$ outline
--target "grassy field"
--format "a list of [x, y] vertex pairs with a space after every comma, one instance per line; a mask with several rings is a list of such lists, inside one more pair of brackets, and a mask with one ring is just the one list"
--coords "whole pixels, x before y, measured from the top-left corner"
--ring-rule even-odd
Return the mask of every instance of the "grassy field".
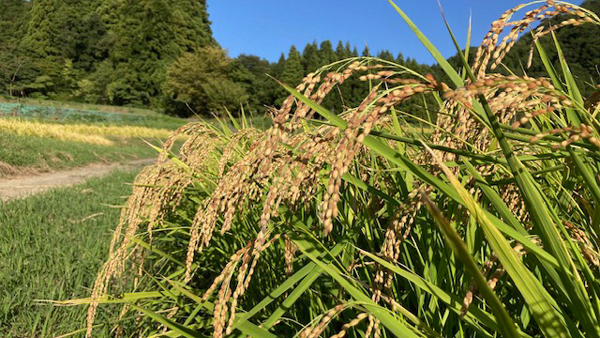
[[152, 128], [136, 126], [94, 125], [74, 123], [75, 124], [57, 124], [19, 119], [6, 119], [0, 119], [0, 132], [3, 132], [27, 136], [46, 137], [56, 139], [102, 145], [115, 145], [116, 142], [110, 139], [110, 137], [127, 138], [159, 138], [166, 139], [172, 134], [172, 130], [160, 128]]
[[[45, 337], [68, 333], [81, 328], [85, 321], [85, 309], [80, 307], [57, 307], [42, 303], [36, 300], [61, 299], [86, 296], [98, 270], [107, 253], [111, 232], [118, 220], [120, 209], [108, 205], [121, 205], [132, 188], [124, 183], [131, 182], [134, 176], [133, 172], [116, 172], [108, 176], [71, 188], [60, 189], [25, 199], [0, 204], [0, 302], [0, 337]], [[99, 327], [97, 336], [109, 335]]]
[[[56, 190], [29, 198], [0, 204], [0, 336], [15, 337], [48, 337], [79, 330], [85, 323], [85, 310], [81, 308], [56, 307], [38, 300], [63, 299], [85, 296], [94, 280], [96, 272], [107, 253], [110, 231], [118, 221], [119, 209], [107, 205], [120, 205], [132, 189], [123, 182], [131, 182], [135, 174], [130, 172], [119, 172], [75, 187]], [[74, 106], [49, 102], [28, 102], [46, 106], [73, 109], [96, 109], [113, 114], [137, 114], [145, 118], [137, 120], [131, 119], [98, 121], [95, 115], [87, 119], [85, 112], [76, 119], [26, 118], [7, 116], [0, 119], [0, 176], [31, 174], [42, 171], [59, 170], [100, 162], [105, 163], [157, 156], [157, 151], [147, 144], [159, 145], [177, 128], [184, 124], [185, 120], [164, 116], [148, 111], [123, 109], [118, 107]], [[99, 327], [99, 334], [106, 337], [110, 334]]]
[[[3, 146], [0, 150], [0, 177], [9, 175], [40, 171], [58, 170], [85, 165], [90, 163], [107, 162], [115, 162], [138, 158], [147, 158], [156, 156], [157, 152], [140, 139], [123, 140], [115, 145], [105, 146], [47, 138], [0, 133], [0, 142]], [[159, 144], [160, 140], [149, 140]]]
[[34, 99], [30, 98], [17, 98], [4, 96], [0, 96], [0, 102], [7, 103], [17, 103], [31, 105], [36, 105], [45, 106], [63, 109], [88, 110], [121, 114], [128, 114], [150, 116], [163, 116], [160, 114], [152, 110], [148, 109], [128, 107], [123, 107], [107, 105], [89, 104], [90, 103], [72, 102], [58, 101]]
[[163, 116], [153, 115], [141, 120], [131, 121], [109, 121], [101, 122], [95, 121], [38, 119], [34, 118], [4, 117], [0, 119], [0, 154], [0, 177], [20, 173], [28, 173], [61, 169], [99, 162], [112, 162], [139, 158], [154, 157], [157, 153], [146, 142], [159, 145], [177, 128], [186, 123], [186, 120]]

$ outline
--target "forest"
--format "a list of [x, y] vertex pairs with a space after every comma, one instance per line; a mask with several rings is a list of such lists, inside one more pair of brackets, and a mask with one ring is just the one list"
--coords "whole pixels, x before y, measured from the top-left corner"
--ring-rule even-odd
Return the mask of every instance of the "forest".
[[[3, 10], [0, 14], [0, 95], [149, 108], [174, 115], [187, 116], [194, 114], [209, 115], [225, 107], [234, 113], [243, 107], [247, 110], [262, 113], [269, 106], [281, 103], [287, 94], [269, 75], [291, 85], [299, 83], [303, 76], [337, 60], [359, 56], [374, 56], [400, 64], [423, 73], [445, 76], [437, 65], [419, 64], [416, 60], [384, 51], [371, 52], [367, 47], [357, 48], [341, 41], [335, 46], [331, 41], [313, 42], [300, 49], [293, 45], [274, 63], [253, 55], [230, 56], [213, 37], [206, 2], [187, 0], [112, 0], [100, 1], [2, 0]], [[600, 58], [600, 27], [585, 25], [581, 27], [566, 27], [557, 32], [558, 39], [565, 41], [565, 55], [571, 64], [575, 76], [582, 83], [595, 85], [592, 80], [600, 71], [596, 68]], [[505, 61], [508, 68], [534, 75], [543, 71], [543, 66], [539, 61], [529, 68], [525, 66], [531, 46], [531, 37], [525, 34]], [[361, 102], [352, 102], [352, 98], [364, 97], [370, 88], [357, 80], [351, 80], [341, 87], [341, 95], [328, 97], [324, 103], [327, 107], [340, 109], [344, 106], [356, 106]], [[550, 37], [546, 36], [542, 41], [554, 62], [558, 61]], [[599, 1], [586, 1], [583, 6], [600, 13]], [[451, 63], [456, 64], [459, 60], [453, 56]], [[350, 101], [342, 102], [340, 96]]]

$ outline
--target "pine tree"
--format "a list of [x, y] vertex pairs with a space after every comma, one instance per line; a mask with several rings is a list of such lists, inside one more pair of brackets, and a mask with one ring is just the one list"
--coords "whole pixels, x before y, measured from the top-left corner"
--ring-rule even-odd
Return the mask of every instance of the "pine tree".
[[377, 57], [384, 60], [389, 61], [395, 61], [395, 59], [392, 53], [387, 50], [384, 50], [379, 52]]
[[316, 42], [312, 42], [314, 43], [307, 44], [303, 51], [302, 56], [302, 62], [305, 74], [315, 71], [323, 65], [319, 57], [319, 52], [318, 47]]
[[74, 89], [74, 72], [72, 60], [76, 55], [75, 49], [78, 44], [84, 44], [85, 38], [89, 33], [84, 26], [85, 15], [88, 11], [86, 2], [70, 0], [60, 1], [41, 0], [33, 2], [27, 27], [26, 34], [23, 39], [23, 43], [27, 46], [28, 53], [32, 58], [32, 68], [36, 74], [33, 80], [26, 85], [26, 90], [35, 92], [40, 96], [48, 96], [54, 98], [68, 97], [69, 93]]
[[365, 45], [365, 48], [363, 49], [362, 56], [365, 57], [369, 57], [371, 56], [370, 51], [368, 45]]
[[173, 19], [172, 24], [176, 27], [175, 38], [180, 51], [185, 52], [192, 51], [197, 48], [212, 45], [216, 46], [217, 44], [213, 37], [207, 10], [206, 0], [179, 0], [170, 2], [173, 9]]
[[[110, 28], [111, 39], [114, 43], [107, 64], [101, 70], [111, 69], [105, 89], [109, 102], [121, 105], [132, 105], [161, 107], [163, 99], [162, 85], [167, 67], [183, 52], [187, 52], [209, 45], [216, 45], [211, 33], [205, 1], [181, 0], [123, 0], [119, 5], [109, 4], [104, 6], [103, 16]], [[117, 14], [106, 12], [111, 8], [116, 10]]]
[[[302, 66], [301, 57], [300, 53], [293, 44], [288, 54], [288, 56], [283, 63], [283, 69], [281, 75], [279, 79], [286, 84], [293, 87], [297, 86], [301, 81], [304, 75], [304, 67]], [[276, 89], [277, 94], [276, 105], [280, 105], [288, 94], [288, 93], [285, 89], [278, 85]], [[280, 63], [284, 59], [280, 57]]]
[[349, 57], [350, 57], [350, 51], [346, 48], [342, 42], [343, 41], [339, 41], [335, 52], [336, 58], [339, 60], [345, 59]]
[[293, 44], [289, 52], [288, 57], [285, 63], [284, 69], [280, 80], [289, 85], [294, 87], [300, 83], [304, 75], [304, 69], [301, 62], [301, 58], [300, 54]]
[[30, 18], [27, 27], [27, 32], [24, 41], [28, 46], [29, 50], [39, 58], [60, 55], [60, 46], [57, 45], [55, 39], [58, 38], [58, 27], [56, 22], [58, 17], [58, 13], [60, 2], [49, 0], [38, 0], [33, 3], [31, 11]]
[[319, 57], [322, 64], [323, 65], [327, 65], [332, 63], [337, 60], [332, 44], [329, 40], [326, 40], [321, 43], [319, 51]]
[[107, 95], [111, 103], [121, 105], [132, 105], [143, 106], [157, 103], [153, 99], [160, 95], [160, 89], [168, 63], [174, 59], [178, 51], [174, 36], [174, 28], [170, 23], [173, 19], [172, 9], [166, 0], [124, 0], [118, 8], [118, 21], [112, 25], [111, 30], [115, 42], [108, 61], [112, 69], [110, 76], [111, 80], [106, 89]]
[[345, 45], [345, 49], [346, 53], [349, 57], [353, 57], [354, 56], [352, 50], [352, 48], [349, 41], [347, 41]]
[[396, 61], [396, 63], [403, 65], [405, 61], [404, 58], [403, 54], [402, 53], [398, 53], [398, 54], [395, 61]]

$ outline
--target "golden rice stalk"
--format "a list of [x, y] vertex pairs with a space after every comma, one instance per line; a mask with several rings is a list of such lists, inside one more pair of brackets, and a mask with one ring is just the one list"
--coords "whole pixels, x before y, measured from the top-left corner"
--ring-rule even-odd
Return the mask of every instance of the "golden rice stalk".
[[81, 142], [108, 146], [116, 144], [107, 137], [166, 138], [172, 135], [172, 130], [131, 126], [108, 126], [77, 124], [68, 124], [68, 125], [27, 121], [19, 119], [0, 119], [0, 131], [8, 132], [20, 135], [52, 138], [69, 141]]
[[[373, 89], [359, 106], [340, 115], [348, 123], [344, 131], [328, 125], [305, 129], [305, 124], [315, 113], [309, 106], [289, 96], [279, 109], [272, 109], [273, 126], [265, 132], [246, 128], [228, 137], [201, 123], [181, 127], [167, 142], [157, 165], [143, 171], [136, 180], [133, 194], [129, 199], [111, 243], [109, 258], [100, 271], [93, 289], [91, 305], [88, 312], [88, 338], [90, 334], [99, 298], [107, 293], [111, 279], [120, 277], [129, 268], [140, 268], [144, 257], [138, 254], [142, 249], [132, 240], [144, 224], [149, 241], [153, 241], [153, 228], [161, 225], [165, 217], [180, 205], [188, 188], [197, 185], [207, 194], [197, 205], [189, 233], [184, 282], [191, 282], [195, 277], [194, 263], [203, 250], [211, 246], [214, 236], [232, 231], [236, 217], [256, 210], [260, 214], [255, 237], [244, 240], [245, 246], [234, 253], [204, 295], [204, 299], [216, 297], [213, 324], [216, 338], [231, 333], [237, 306], [250, 284], [257, 264], [268, 248], [282, 235], [281, 230], [272, 227], [272, 219], [277, 218], [282, 207], [292, 211], [302, 208], [317, 208], [323, 233], [327, 236], [334, 228], [342, 186], [342, 176], [349, 171], [353, 163], [359, 163], [369, 156], [362, 143], [372, 130], [387, 123], [386, 117], [393, 108], [418, 95], [440, 94], [444, 100], [431, 143], [482, 153], [488, 153], [492, 140], [487, 127], [474, 117], [472, 101], [480, 95], [488, 99], [490, 108], [503, 124], [518, 118], [513, 127], [521, 126], [543, 114], [553, 114], [560, 108], [572, 106], [572, 102], [558, 92], [547, 79], [486, 74], [491, 59], [497, 66], [512, 46], [519, 33], [542, 15], [550, 16], [559, 14], [548, 11], [549, 7], [579, 15], [573, 7], [558, 5], [549, 0], [547, 5], [526, 14], [524, 20], [512, 22], [511, 17], [521, 6], [507, 12], [495, 23], [477, 53], [474, 69], [477, 73], [477, 81], [452, 90], [432, 76], [409, 78], [392, 67], [370, 63], [369, 59], [353, 59], [337, 69], [328, 66], [306, 76], [295, 89], [319, 104], [335, 88], [357, 73], [372, 72], [358, 78], [364, 81], [375, 81]], [[410, 235], [411, 226], [421, 205], [415, 190], [393, 216], [386, 230], [381, 251], [383, 257], [392, 262], [398, 261], [403, 240]], [[391, 275], [377, 265], [372, 297], [374, 301], [396, 302], [385, 291], [392, 284]], [[327, 313], [316, 327], [304, 330], [302, 336], [320, 336], [334, 315], [343, 310], [341, 305]], [[559, 131], [571, 133], [571, 143], [585, 137], [594, 144], [596, 131], [587, 125]], [[171, 160], [169, 153], [176, 137], [187, 137], [176, 160]], [[284, 253], [287, 273], [291, 273], [294, 248], [286, 242]], [[507, 195], [515, 201], [511, 208], [523, 220], [521, 199], [507, 188]], [[379, 321], [368, 314], [367, 334], [380, 335]], [[429, 156], [422, 155], [419, 161], [428, 168], [436, 169]], [[498, 47], [497, 42], [504, 28], [513, 26], [512, 30]], [[116, 130], [87, 131], [88, 134], [115, 135]], [[456, 160], [455, 154], [437, 151], [445, 161]], [[478, 169], [485, 175], [495, 174], [494, 169], [484, 166]], [[491, 279], [493, 284], [502, 272], [498, 271]], [[317, 195], [324, 197], [317, 207]], [[363, 172], [359, 175], [367, 179], [368, 173]]]

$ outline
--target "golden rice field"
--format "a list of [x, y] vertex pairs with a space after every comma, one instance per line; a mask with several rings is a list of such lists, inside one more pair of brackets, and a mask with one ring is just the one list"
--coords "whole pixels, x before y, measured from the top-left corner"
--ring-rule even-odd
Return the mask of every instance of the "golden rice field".
[[[582, 7], [550, 0], [510, 8], [495, 22], [477, 50], [472, 64], [457, 43], [460, 68], [451, 65], [398, 6], [391, 4], [435, 58], [446, 75], [438, 78], [378, 58], [360, 57], [339, 61], [307, 75], [296, 88], [281, 84], [291, 94], [279, 108], [272, 108], [273, 126], [263, 131], [242, 124], [234, 131], [201, 123], [191, 124], [175, 133], [189, 135], [174, 157], [161, 156], [156, 165], [139, 173], [109, 245], [108, 255], [87, 298], [58, 301], [60, 305], [88, 306], [86, 337], [97, 337], [99, 328], [110, 327], [117, 336], [170, 337], [417, 337], [600, 337], [600, 118], [600, 101], [583, 95], [564, 57], [559, 41], [551, 41], [560, 58], [554, 67], [539, 39], [566, 25], [600, 24], [600, 17]], [[558, 24], [536, 28], [533, 47], [546, 70], [541, 77], [494, 72], [520, 35], [544, 18], [558, 18]], [[353, 76], [370, 83], [371, 91], [360, 104], [337, 114], [323, 105], [324, 98]], [[398, 113], [403, 102], [433, 95], [437, 117], [422, 128], [403, 129]], [[513, 19], [518, 10], [528, 10], [520, 20]], [[171, 151], [172, 143], [165, 143], [164, 154]]]
[[112, 126], [77, 124], [63, 124], [47, 123], [35, 121], [29, 121], [17, 119], [0, 119], [0, 132], [10, 133], [23, 136], [28, 136], [45, 137], [68, 141], [80, 142], [98, 145], [110, 146], [115, 145], [115, 141], [110, 138], [112, 137], [143, 138], [157, 138], [166, 139], [172, 132], [172, 130], [133, 126]]

